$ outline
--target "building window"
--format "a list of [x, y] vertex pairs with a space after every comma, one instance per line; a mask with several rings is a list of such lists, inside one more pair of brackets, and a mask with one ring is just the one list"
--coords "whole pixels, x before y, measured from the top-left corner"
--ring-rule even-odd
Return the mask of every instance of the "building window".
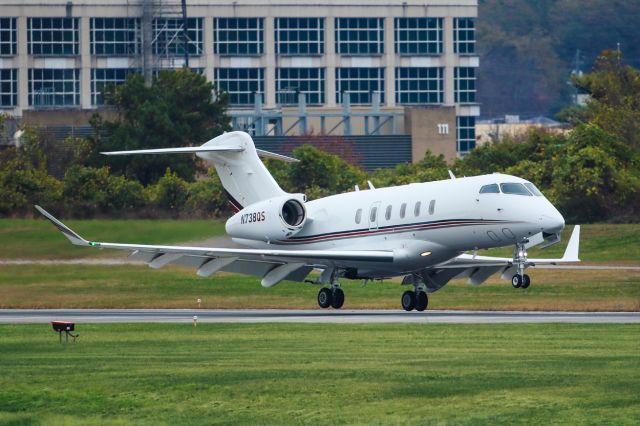
[[[153, 20], [153, 51], [155, 55], [167, 57], [179, 57], [184, 55], [183, 20], [176, 18], [161, 18]], [[188, 53], [192, 56], [199, 56], [203, 54], [203, 18], [187, 18]]]
[[443, 74], [443, 68], [437, 68], [395, 68], [395, 77], [396, 103], [401, 105], [422, 104], [439, 104], [443, 102], [444, 93]]
[[113, 86], [121, 84], [125, 82], [128, 76], [136, 71], [135, 69], [121, 68], [101, 68], [97, 69], [92, 69], [91, 83], [92, 105], [100, 105], [104, 104], [103, 91], [107, 86]]
[[264, 51], [264, 33], [263, 28], [264, 22], [264, 18], [214, 18], [214, 53], [221, 55], [233, 56], [234, 55], [261, 55]]
[[276, 79], [276, 95], [277, 103], [283, 105], [298, 104], [298, 93], [305, 93], [307, 104], [319, 105], [324, 103], [324, 83], [325, 77], [323, 68], [278, 68]]
[[91, 54], [96, 55], [125, 56], [131, 56], [141, 54], [141, 36], [140, 19], [136, 18], [91, 18], [90, 22]]
[[0, 56], [11, 56], [16, 54], [16, 18], [0, 18]]
[[32, 55], [77, 55], [79, 51], [79, 43], [78, 18], [28, 18], [28, 53]]
[[457, 149], [459, 154], [464, 154], [475, 148], [475, 117], [467, 116], [461, 116], [457, 118]]
[[355, 104], [372, 104], [372, 95], [375, 91], [380, 92], [380, 102], [384, 104], [384, 68], [336, 68], [336, 102], [342, 102], [342, 94], [347, 92], [350, 96], [350, 103]]
[[443, 51], [443, 18], [395, 18], [395, 53], [402, 55], [440, 55]]
[[454, 86], [455, 94], [455, 103], [474, 103], [475, 101], [476, 89], [475, 68], [467, 67], [455, 67], [455, 74]]
[[80, 104], [80, 96], [79, 69], [29, 69], [29, 105], [37, 107], [71, 106]]
[[215, 75], [216, 84], [218, 88], [229, 93], [229, 101], [232, 106], [253, 105], [255, 102], [255, 93], [264, 93], [264, 72], [263, 68], [215, 68]]
[[384, 18], [335, 18], [335, 47], [336, 53], [344, 55], [378, 55], [384, 52]]
[[275, 31], [276, 53], [280, 55], [320, 55], [324, 53], [324, 18], [275, 18]]
[[0, 108], [9, 107], [13, 107], [17, 105], [17, 92], [18, 94], [17, 85], [17, 69], [0, 69]]
[[471, 54], [475, 53], [475, 19], [471, 18], [454, 18], [454, 52], [460, 54]]

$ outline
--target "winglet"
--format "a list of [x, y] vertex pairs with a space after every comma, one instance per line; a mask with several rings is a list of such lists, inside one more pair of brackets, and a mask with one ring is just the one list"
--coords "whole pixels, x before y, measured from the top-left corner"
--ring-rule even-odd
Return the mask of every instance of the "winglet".
[[580, 225], [575, 225], [564, 254], [560, 262], [579, 262], [580, 260], [578, 256], [579, 254]]
[[71, 243], [75, 245], [86, 246], [91, 246], [92, 244], [88, 241], [83, 238], [78, 234], [65, 225], [41, 207], [35, 204], [35, 208], [50, 221], [53, 225], [57, 227]]

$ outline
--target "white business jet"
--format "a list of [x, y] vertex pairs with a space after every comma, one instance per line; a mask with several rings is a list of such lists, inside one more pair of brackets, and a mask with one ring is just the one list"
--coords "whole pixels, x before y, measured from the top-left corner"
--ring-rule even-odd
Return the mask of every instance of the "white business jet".
[[[563, 217], [533, 184], [521, 178], [503, 174], [494, 174], [445, 180], [376, 189], [369, 182], [369, 189], [335, 195], [308, 202], [304, 194], [291, 194], [281, 190], [258, 156], [296, 161], [288, 157], [256, 149], [250, 136], [243, 132], [229, 132], [196, 147], [109, 152], [103, 154], [112, 155], [194, 153], [214, 165], [236, 213], [226, 223], [226, 232], [244, 249], [147, 245], [89, 241], [80, 236], [40, 207], [36, 206], [73, 244], [95, 248], [129, 250], [132, 258], [145, 261], [154, 269], [173, 263], [195, 267], [199, 276], [206, 277], [221, 271], [261, 276], [262, 287], [271, 287], [285, 280], [314, 283], [321, 286], [317, 299], [320, 308], [342, 308], [345, 297], [339, 282], [340, 278], [372, 280], [403, 276], [402, 284], [414, 287], [401, 296], [403, 309], [422, 311], [428, 307], [428, 294], [437, 291], [454, 278], [467, 278], [470, 284], [479, 285], [498, 272], [516, 288], [527, 288], [531, 281], [524, 269], [531, 266], [564, 262], [578, 262], [579, 226], [575, 227], [563, 257], [559, 259], [528, 259], [526, 249], [534, 245], [547, 246], [559, 241], [559, 234], [565, 225]], [[515, 253], [511, 259], [476, 255], [477, 250], [512, 245]], [[320, 272], [314, 279], [307, 278], [314, 269]]]

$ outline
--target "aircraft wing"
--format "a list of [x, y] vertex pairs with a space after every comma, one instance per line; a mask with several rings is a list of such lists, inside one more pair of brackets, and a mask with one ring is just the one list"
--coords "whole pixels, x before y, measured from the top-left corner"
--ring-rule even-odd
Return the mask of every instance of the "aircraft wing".
[[[469, 283], [473, 285], [479, 285], [498, 272], [504, 280], [509, 280], [517, 270], [513, 258], [507, 257], [478, 256], [465, 253], [433, 267], [421, 271], [422, 278], [427, 286], [429, 292], [437, 291], [452, 279], [467, 278]], [[559, 259], [528, 258], [524, 268], [538, 265], [577, 262], [581, 261], [578, 256], [579, 252], [580, 225], [575, 225], [563, 257]]]
[[134, 259], [145, 261], [153, 268], [160, 268], [169, 264], [179, 264], [198, 268], [197, 274], [205, 277], [219, 271], [235, 272], [262, 277], [262, 285], [269, 288], [283, 280], [303, 281], [315, 267], [326, 268], [335, 265], [348, 265], [352, 263], [370, 262], [377, 263], [393, 262], [394, 256], [393, 251], [367, 250], [292, 250], [246, 249], [130, 244], [90, 241], [83, 238], [41, 207], [35, 206], [37, 210], [56, 226], [72, 244], [87, 247], [126, 250], [132, 252], [130, 256]]

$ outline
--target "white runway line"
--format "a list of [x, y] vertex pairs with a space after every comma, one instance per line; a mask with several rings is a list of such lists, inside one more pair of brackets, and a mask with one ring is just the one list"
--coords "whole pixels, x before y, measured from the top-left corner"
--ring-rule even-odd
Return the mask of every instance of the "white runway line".
[[194, 315], [198, 316], [198, 323], [373, 323], [401, 323], [492, 324], [541, 323], [566, 323], [617, 324], [640, 323], [640, 312], [533, 312], [511, 311], [444, 311], [406, 312], [398, 310], [259, 310], [204, 310], [182, 309], [54, 309], [39, 310], [18, 309], [0, 310], [0, 323], [11, 324], [24, 323], [46, 323], [56, 320], [65, 320], [80, 323], [190, 323]]

